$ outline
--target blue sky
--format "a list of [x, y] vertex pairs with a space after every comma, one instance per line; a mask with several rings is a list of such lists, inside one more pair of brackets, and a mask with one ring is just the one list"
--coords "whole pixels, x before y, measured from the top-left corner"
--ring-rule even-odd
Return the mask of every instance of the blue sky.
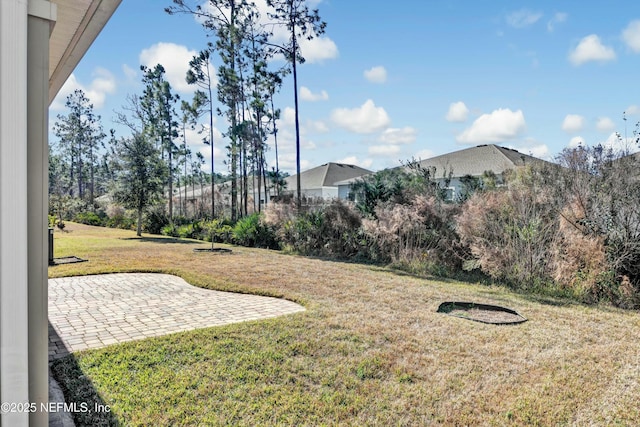
[[[636, 81], [640, 64], [640, 2], [508, 1], [433, 0], [392, 3], [379, 1], [309, 0], [327, 23], [326, 34], [302, 47], [307, 62], [299, 68], [300, 118], [302, 129], [302, 169], [307, 169], [330, 161], [356, 164], [374, 170], [397, 165], [411, 157], [425, 158], [481, 144], [494, 143], [550, 160], [565, 147], [579, 144], [616, 144], [615, 132], [625, 135], [624, 111], [629, 139], [640, 114], [640, 91]], [[183, 81], [189, 59], [209, 41], [202, 27], [190, 16], [168, 16], [164, 11], [170, 0], [123, 0], [121, 5], [78, 66], [51, 107], [51, 125], [64, 110], [64, 97], [77, 88], [84, 89], [102, 118], [105, 130], [115, 128], [119, 136], [126, 136], [127, 130], [113, 123], [114, 110], [121, 110], [127, 95], [142, 93], [140, 64], [151, 66], [160, 61], [166, 68], [169, 81], [183, 99], [190, 100], [193, 89]], [[283, 113], [279, 126], [280, 167], [289, 172], [295, 171], [292, 76], [288, 76], [276, 102]], [[226, 143], [220, 134], [226, 130], [224, 118], [216, 118], [216, 170], [225, 171], [223, 161]], [[193, 151], [201, 151], [209, 160], [209, 148], [194, 131], [187, 136]], [[274, 150], [268, 153], [269, 166], [275, 165]], [[254, 0], [264, 9], [265, 0]]]

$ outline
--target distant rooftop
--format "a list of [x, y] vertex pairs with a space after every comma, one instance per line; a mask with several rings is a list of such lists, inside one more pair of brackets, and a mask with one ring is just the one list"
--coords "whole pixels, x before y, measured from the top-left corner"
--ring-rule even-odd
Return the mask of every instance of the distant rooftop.
[[[336, 186], [337, 182], [359, 177], [373, 172], [355, 165], [330, 162], [300, 173], [301, 185], [303, 189], [318, 189], [324, 187]], [[297, 175], [286, 177], [287, 186], [287, 190], [292, 191], [297, 190]]]
[[543, 162], [543, 160], [521, 153], [516, 150], [491, 144], [477, 146], [434, 157], [429, 159], [419, 161], [420, 165], [425, 168], [435, 168], [435, 178], [439, 178], [446, 175], [451, 171], [453, 177], [461, 177], [467, 175], [476, 176], [480, 176], [486, 171], [491, 171], [497, 174], [501, 174], [507, 170], [533, 163]]

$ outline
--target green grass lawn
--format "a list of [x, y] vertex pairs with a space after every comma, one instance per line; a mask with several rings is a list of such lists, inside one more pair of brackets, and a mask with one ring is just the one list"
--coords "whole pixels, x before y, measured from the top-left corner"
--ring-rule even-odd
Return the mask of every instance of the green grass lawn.
[[[308, 311], [280, 318], [198, 330], [77, 353], [54, 363], [53, 370], [72, 402], [95, 400], [111, 406], [111, 414], [87, 413], [77, 420], [80, 425], [118, 424], [125, 425], [484, 425], [640, 425], [640, 315], [607, 307], [588, 307], [563, 301], [517, 295], [499, 287], [418, 278], [377, 267], [286, 255], [272, 251], [234, 247], [231, 254], [193, 253], [194, 247], [207, 247], [207, 243], [158, 237], [136, 238], [134, 232], [98, 228], [68, 223], [68, 232], [55, 232], [55, 257], [76, 255], [90, 262], [50, 267], [49, 277], [113, 272], [144, 271], [173, 273], [200, 287], [285, 297], [305, 305]], [[487, 325], [435, 312], [440, 302], [454, 300], [496, 304], [514, 308], [530, 321], [512, 326]]]

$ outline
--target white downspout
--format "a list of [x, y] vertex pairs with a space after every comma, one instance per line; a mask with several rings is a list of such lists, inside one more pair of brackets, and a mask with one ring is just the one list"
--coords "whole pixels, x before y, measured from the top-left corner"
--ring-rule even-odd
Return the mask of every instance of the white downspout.
[[29, 353], [28, 357], [29, 371], [29, 402], [36, 405], [38, 410], [30, 413], [29, 426], [48, 426], [48, 413], [40, 408], [48, 403], [48, 231], [48, 155], [49, 59], [49, 40], [56, 18], [56, 5], [44, 0], [29, 0], [27, 60], [27, 181], [28, 259], [28, 319]]

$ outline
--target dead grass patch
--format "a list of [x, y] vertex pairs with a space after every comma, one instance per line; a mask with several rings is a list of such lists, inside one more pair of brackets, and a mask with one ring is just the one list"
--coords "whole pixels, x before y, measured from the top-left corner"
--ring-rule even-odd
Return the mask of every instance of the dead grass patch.
[[[308, 311], [293, 316], [171, 335], [77, 354], [77, 363], [121, 423], [128, 425], [272, 425], [276, 424], [317, 425], [475, 425], [640, 424], [636, 400], [640, 377], [640, 320], [638, 313], [603, 307], [543, 303], [496, 287], [420, 279], [371, 266], [327, 261], [281, 254], [277, 252], [234, 247], [232, 254], [193, 253], [194, 244], [131, 239], [131, 232], [68, 224], [69, 233], [56, 233], [56, 256], [75, 255], [90, 260], [86, 263], [63, 265], [50, 269], [51, 276], [133, 271], [156, 271], [179, 275], [190, 283], [207, 288], [285, 297], [304, 304]], [[436, 312], [441, 301], [475, 301], [512, 307], [530, 320], [516, 327], [498, 327], [444, 316]], [[63, 358], [56, 371], [67, 383]]]

